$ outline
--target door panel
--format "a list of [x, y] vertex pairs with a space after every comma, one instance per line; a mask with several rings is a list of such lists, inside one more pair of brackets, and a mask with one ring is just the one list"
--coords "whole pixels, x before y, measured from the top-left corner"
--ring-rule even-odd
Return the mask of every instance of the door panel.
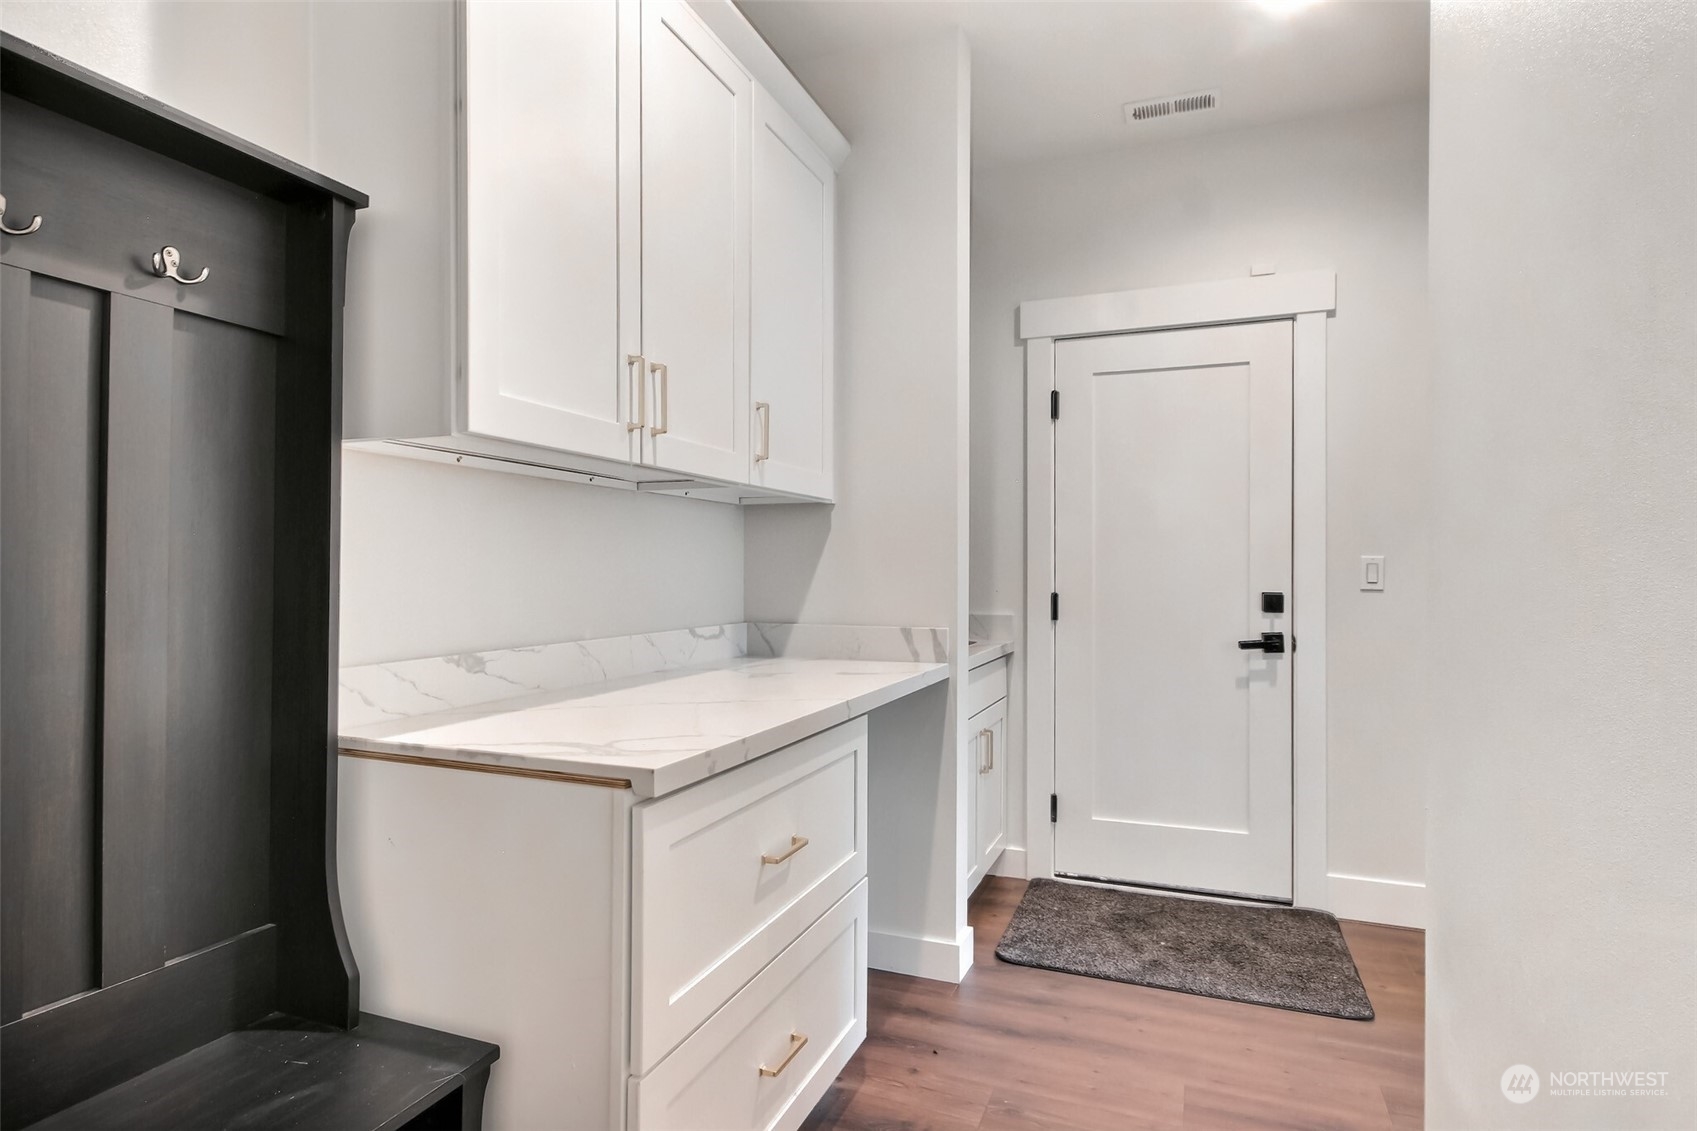
[[635, 296], [639, 238], [635, 183], [621, 183], [621, 167], [637, 146], [637, 26], [634, 7], [606, 0], [561, 4], [470, 3], [465, 13], [467, 312], [466, 430], [472, 433], [619, 460], [631, 460], [636, 452], [634, 377], [627, 377], [626, 355], [636, 352], [639, 337]]
[[831, 435], [834, 173], [825, 157], [764, 91], [755, 90], [751, 334], [751, 396], [755, 403], [753, 483], [817, 498], [831, 498], [833, 454]]
[[1239, 649], [1238, 642], [1266, 631], [1289, 632], [1285, 617], [1260, 613], [1260, 592], [1291, 592], [1291, 330], [1287, 321], [1065, 341], [1056, 347], [1056, 377], [1062, 408], [1055, 435], [1056, 588], [1062, 599], [1056, 630], [1056, 869], [1069, 874], [1288, 900], [1291, 894], [1291, 745], [1289, 656]]
[[682, 472], [744, 483], [749, 474], [748, 365], [749, 178], [748, 145], [752, 84], [748, 76], [684, 3], [667, 0], [642, 4], [642, 352], [651, 364], [646, 462]]

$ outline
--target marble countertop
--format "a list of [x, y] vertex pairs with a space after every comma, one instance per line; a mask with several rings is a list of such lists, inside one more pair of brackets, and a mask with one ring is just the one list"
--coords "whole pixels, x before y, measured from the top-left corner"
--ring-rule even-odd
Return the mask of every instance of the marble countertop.
[[947, 678], [949, 666], [938, 662], [738, 656], [701, 665], [635, 675], [346, 727], [340, 736], [343, 749], [629, 781], [637, 796], [647, 798], [671, 792], [815, 734]]
[[1013, 648], [1013, 642], [1004, 640], [969, 640], [967, 665], [968, 669], [974, 669], [1001, 657], [1011, 655]]

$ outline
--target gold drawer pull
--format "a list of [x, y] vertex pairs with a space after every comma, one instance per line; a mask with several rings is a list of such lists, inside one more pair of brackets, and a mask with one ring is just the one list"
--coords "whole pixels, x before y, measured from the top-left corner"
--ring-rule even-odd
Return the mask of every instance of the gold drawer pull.
[[759, 1076], [770, 1078], [779, 1076], [790, 1064], [808, 1043], [808, 1037], [793, 1031], [790, 1038], [791, 1043], [788, 1053], [775, 1069], [764, 1065], [759, 1066]]
[[797, 835], [792, 835], [791, 844], [787, 850], [777, 855], [762, 855], [761, 860], [764, 865], [774, 865], [783, 863], [809, 844], [808, 838]]

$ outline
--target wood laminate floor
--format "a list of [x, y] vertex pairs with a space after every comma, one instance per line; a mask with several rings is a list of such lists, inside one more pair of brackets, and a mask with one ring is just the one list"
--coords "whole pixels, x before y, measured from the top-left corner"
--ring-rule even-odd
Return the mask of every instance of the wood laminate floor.
[[1346, 1021], [1004, 964], [993, 951], [1025, 887], [1024, 881], [991, 877], [973, 898], [968, 912], [976, 937], [975, 965], [960, 986], [873, 971], [870, 978], [868, 1039], [804, 1125], [805, 1131], [1123, 1131], [1139, 1128], [1415, 1129], [1422, 1125], [1424, 935], [1415, 931], [1345, 921], [1344, 931], [1377, 1014], [1373, 1022]]

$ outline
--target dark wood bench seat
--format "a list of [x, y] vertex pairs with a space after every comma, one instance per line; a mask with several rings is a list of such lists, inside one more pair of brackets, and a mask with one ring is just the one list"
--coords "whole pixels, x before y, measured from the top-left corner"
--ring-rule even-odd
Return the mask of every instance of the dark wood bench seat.
[[496, 1045], [363, 1012], [358, 1027], [347, 1031], [279, 1014], [223, 1036], [32, 1125], [31, 1131], [95, 1131], [109, 1127], [137, 1131], [206, 1129], [268, 1131], [390, 1131], [394, 1129], [479, 1128], [488, 1070], [500, 1053]]

